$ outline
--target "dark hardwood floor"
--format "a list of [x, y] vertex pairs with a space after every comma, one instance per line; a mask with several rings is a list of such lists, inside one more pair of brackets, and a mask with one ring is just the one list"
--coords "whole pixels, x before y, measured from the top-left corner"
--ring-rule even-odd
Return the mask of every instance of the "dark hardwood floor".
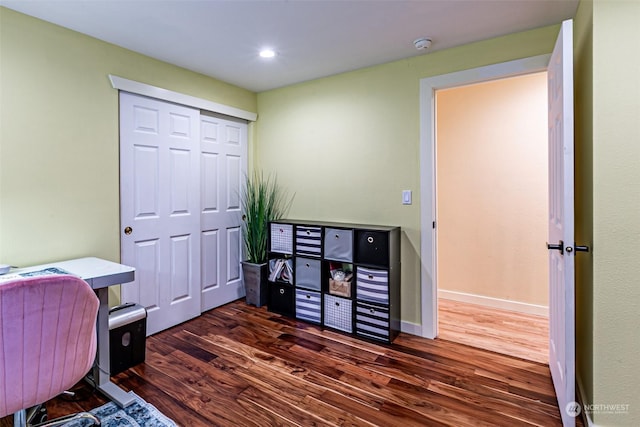
[[[378, 345], [271, 313], [264, 308], [250, 307], [240, 300], [206, 313], [195, 319], [147, 338], [147, 361], [112, 378], [124, 390], [132, 390], [182, 426], [287, 426], [291, 425], [382, 426], [560, 426], [561, 422], [548, 367], [544, 364], [504, 355], [440, 339], [429, 340], [402, 333], [391, 346]], [[79, 386], [83, 400], [71, 402], [56, 397], [48, 406], [50, 417], [98, 406], [107, 401], [100, 394], [91, 392], [84, 381]], [[0, 425], [9, 425], [10, 417], [5, 417]]]

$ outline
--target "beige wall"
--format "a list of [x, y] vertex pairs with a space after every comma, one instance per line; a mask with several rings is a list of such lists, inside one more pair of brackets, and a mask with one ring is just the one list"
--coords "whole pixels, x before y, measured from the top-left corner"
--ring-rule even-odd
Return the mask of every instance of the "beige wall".
[[436, 92], [436, 145], [438, 249], [438, 291], [451, 291], [539, 306], [548, 306], [548, 254], [544, 244], [547, 237], [548, 223], [547, 93], [546, 72], [543, 72], [443, 90]]
[[96, 256], [119, 261], [119, 187], [118, 100], [117, 91], [111, 88], [107, 74], [112, 74], [196, 96], [250, 111], [256, 112], [256, 94], [208, 77], [188, 71], [0, 7], [0, 262], [19, 266], [81, 256]]
[[[259, 116], [257, 126], [256, 164], [267, 171], [276, 171], [281, 182], [297, 194], [289, 216], [296, 218], [398, 225], [402, 227], [402, 289], [401, 294], [402, 320], [420, 324], [420, 242], [419, 85], [420, 79], [501, 62], [548, 53], [552, 50], [559, 26], [552, 26], [419, 56], [412, 58], [258, 94]], [[413, 205], [401, 205], [401, 190], [413, 190]]]

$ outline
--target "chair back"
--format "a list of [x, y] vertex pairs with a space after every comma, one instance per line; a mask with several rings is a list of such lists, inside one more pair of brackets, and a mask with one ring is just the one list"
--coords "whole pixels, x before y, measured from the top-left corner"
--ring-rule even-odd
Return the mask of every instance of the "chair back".
[[0, 417], [43, 403], [75, 385], [91, 368], [96, 355], [96, 322], [99, 300], [89, 285], [80, 278], [69, 275], [43, 275], [13, 280], [0, 284]]

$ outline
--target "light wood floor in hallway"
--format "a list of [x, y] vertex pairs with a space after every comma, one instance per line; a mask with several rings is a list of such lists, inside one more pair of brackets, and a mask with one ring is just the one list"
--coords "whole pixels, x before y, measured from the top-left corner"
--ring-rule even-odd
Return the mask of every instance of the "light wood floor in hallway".
[[548, 341], [549, 329], [547, 317], [521, 313], [439, 298], [438, 305], [439, 338], [528, 360], [548, 364]]

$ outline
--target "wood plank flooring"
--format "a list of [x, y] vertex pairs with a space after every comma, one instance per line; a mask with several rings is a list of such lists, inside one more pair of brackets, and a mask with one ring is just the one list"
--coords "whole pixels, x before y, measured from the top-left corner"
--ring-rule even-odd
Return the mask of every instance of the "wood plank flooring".
[[439, 337], [443, 339], [493, 351], [504, 354], [538, 362], [548, 364], [549, 344], [549, 325], [547, 317], [504, 310], [440, 298], [438, 302], [439, 328]]
[[[561, 422], [548, 367], [544, 364], [504, 355], [441, 339], [429, 340], [402, 333], [391, 346], [378, 345], [271, 313], [264, 308], [251, 307], [239, 300], [208, 312], [197, 318], [147, 338], [147, 361], [112, 378], [124, 390], [132, 390], [183, 426], [532, 426], [560, 426]], [[48, 404], [50, 417], [98, 406], [106, 401], [104, 397], [91, 391], [84, 381], [78, 387], [86, 396], [76, 403], [57, 398]], [[9, 425], [10, 417], [4, 417], [0, 425]]]

